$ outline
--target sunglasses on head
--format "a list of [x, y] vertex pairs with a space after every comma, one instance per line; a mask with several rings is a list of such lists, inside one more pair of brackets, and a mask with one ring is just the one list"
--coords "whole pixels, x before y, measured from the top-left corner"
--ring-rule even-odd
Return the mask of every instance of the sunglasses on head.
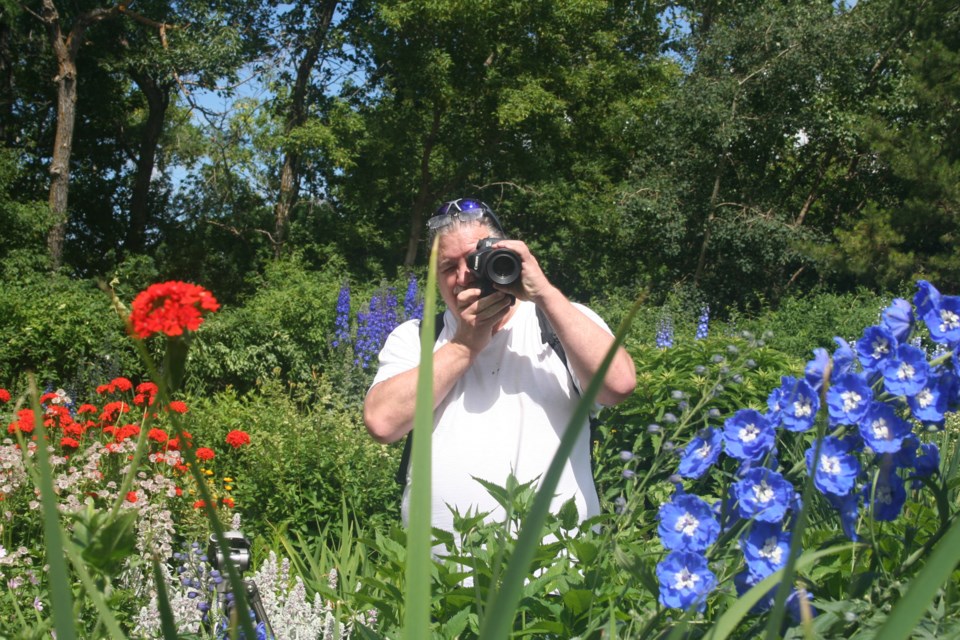
[[486, 217], [491, 220], [497, 229], [503, 234], [502, 225], [493, 210], [486, 204], [478, 200], [467, 198], [462, 198], [447, 202], [440, 206], [435, 214], [427, 222], [428, 229], [435, 231], [444, 227], [456, 221], [464, 222], [479, 221]]

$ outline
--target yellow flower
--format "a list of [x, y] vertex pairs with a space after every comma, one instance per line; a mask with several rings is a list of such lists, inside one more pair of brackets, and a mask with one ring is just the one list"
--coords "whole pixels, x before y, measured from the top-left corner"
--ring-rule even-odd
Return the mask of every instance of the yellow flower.
[[223, 480], [226, 483], [232, 483], [235, 481], [230, 477], [224, 477]]

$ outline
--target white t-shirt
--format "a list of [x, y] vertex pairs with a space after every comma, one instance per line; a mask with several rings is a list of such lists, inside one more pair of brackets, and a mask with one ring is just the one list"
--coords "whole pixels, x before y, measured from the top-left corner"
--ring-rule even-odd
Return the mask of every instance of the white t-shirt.
[[[452, 506], [464, 515], [468, 512], [489, 512], [488, 521], [503, 521], [504, 512], [476, 477], [504, 487], [511, 471], [521, 483], [544, 476], [580, 398], [577, 383], [553, 348], [542, 341], [534, 303], [521, 302], [506, 325], [492, 336], [492, 340], [435, 410], [432, 446], [432, 525], [453, 532]], [[581, 520], [599, 514], [599, 503], [591, 470], [589, 428], [585, 424], [562, 474], [552, 506], [555, 512], [569, 499], [574, 496]], [[419, 320], [402, 323], [389, 335], [379, 355], [380, 365], [373, 384], [419, 366]], [[455, 334], [457, 319], [449, 310], [445, 313], [443, 330], [435, 345], [436, 350]], [[404, 523], [408, 523], [409, 480], [401, 503]], [[585, 306], [576, 307], [609, 332], [603, 320]]]

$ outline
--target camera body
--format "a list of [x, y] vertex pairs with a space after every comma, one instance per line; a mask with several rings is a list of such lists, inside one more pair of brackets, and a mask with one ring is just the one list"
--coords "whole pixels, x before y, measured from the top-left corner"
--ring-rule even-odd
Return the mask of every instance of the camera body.
[[481, 291], [481, 297], [489, 295], [496, 291], [493, 284], [510, 285], [517, 281], [521, 273], [521, 261], [519, 255], [514, 251], [502, 248], [496, 249], [491, 246], [503, 239], [489, 237], [479, 240], [476, 251], [467, 255], [466, 260], [468, 268], [475, 274], [479, 282]]
[[[251, 545], [248, 539], [239, 530], [231, 530], [223, 533], [228, 547], [227, 554], [240, 574], [246, 573], [250, 569], [251, 561], [250, 549]], [[208, 544], [207, 557], [212, 567], [221, 571], [225, 571], [225, 561], [224, 554], [218, 546], [215, 534], [210, 534]]]

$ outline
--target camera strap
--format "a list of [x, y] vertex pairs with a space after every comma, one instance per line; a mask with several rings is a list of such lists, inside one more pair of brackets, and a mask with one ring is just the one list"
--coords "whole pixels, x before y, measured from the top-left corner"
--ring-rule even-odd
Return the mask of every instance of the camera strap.
[[[550, 346], [557, 354], [569, 372], [569, 367], [566, 354], [560, 340], [542, 309], [538, 306], [536, 312], [542, 342]], [[413, 431], [406, 435], [400, 463], [395, 479], [398, 484], [402, 486], [406, 484], [407, 474], [411, 458]], [[441, 311], [435, 316], [435, 343], [439, 338], [444, 327], [444, 318], [445, 312]], [[590, 417], [591, 440], [593, 440], [594, 432], [598, 422], [596, 417]], [[578, 396], [580, 392], [575, 386]], [[591, 445], [591, 456], [593, 448]]]

